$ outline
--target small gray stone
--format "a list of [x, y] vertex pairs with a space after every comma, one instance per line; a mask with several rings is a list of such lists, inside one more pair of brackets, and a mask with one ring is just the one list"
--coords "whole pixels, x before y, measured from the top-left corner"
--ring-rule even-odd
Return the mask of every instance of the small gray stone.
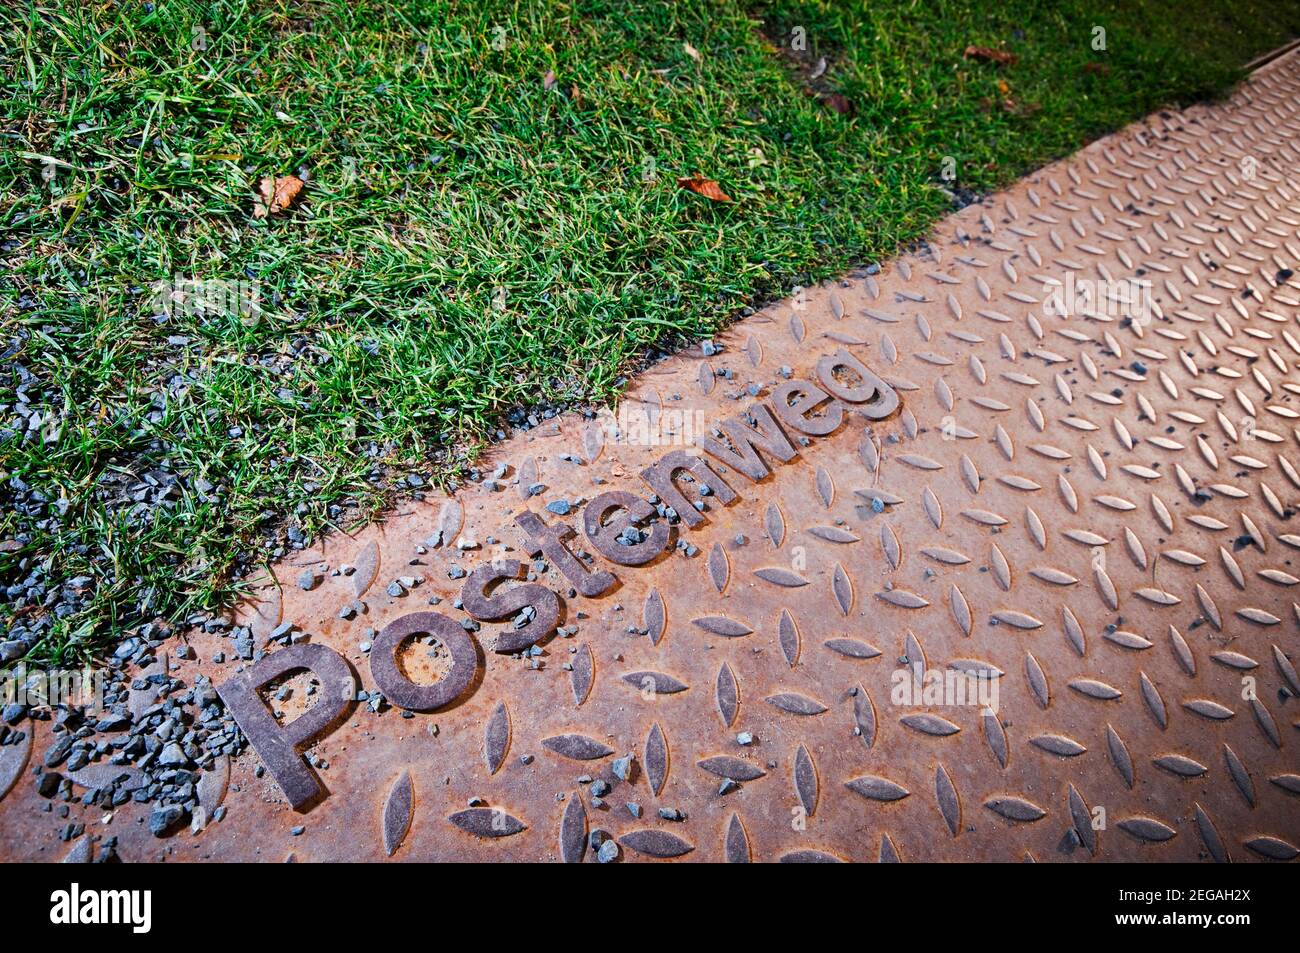
[[160, 764], [168, 766], [182, 766], [188, 763], [189, 759], [180, 745], [174, 741], [164, 746], [158, 760]]
[[156, 837], [163, 837], [177, 826], [183, 817], [184, 811], [179, 805], [168, 805], [155, 808], [150, 816], [149, 825], [151, 833]]
[[631, 753], [622, 758], [616, 759], [612, 765], [612, 770], [616, 777], [624, 781], [628, 781], [630, 776], [633, 757]]

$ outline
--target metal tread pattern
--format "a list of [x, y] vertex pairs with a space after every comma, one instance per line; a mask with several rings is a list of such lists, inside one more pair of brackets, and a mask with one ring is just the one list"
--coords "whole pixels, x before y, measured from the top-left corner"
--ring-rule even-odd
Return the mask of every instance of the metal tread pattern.
[[[618, 416], [676, 436], [693, 420], [743, 419], [790, 380], [814, 380], [819, 358], [845, 350], [876, 373], [900, 404], [882, 420], [849, 412], [830, 434], [790, 437], [788, 460], [766, 452], [760, 480], [719, 467], [736, 499], [701, 498], [694, 527], [679, 522], [667, 551], [643, 565], [615, 565], [590, 552], [581, 504], [610, 489], [650, 496], [640, 472], [678, 447], [641, 443], [573, 414], [549, 421], [492, 452], [500, 479], [407, 507], [354, 538], [339, 535], [275, 568], [278, 583], [249, 617], [261, 638], [284, 620], [344, 657], [371, 692], [375, 633], [413, 612], [438, 611], [460, 623], [463, 573], [492, 557], [530, 561], [517, 512], [576, 530], [568, 545], [589, 572], [604, 568], [618, 578], [605, 593], [587, 597], [545, 556], [535, 578], [560, 595], [559, 631], [532, 653], [492, 651], [513, 632], [509, 619], [476, 630], [466, 690], [429, 714], [356, 707], [309, 742], [324, 795], [297, 812], [250, 754], [232, 763], [224, 820], [159, 844], [136, 824], [116, 824], [127, 859], [387, 859], [596, 861], [593, 840], [612, 839], [622, 860], [773, 861], [1292, 861], [1300, 844], [1300, 681], [1295, 670], [1300, 498], [1300, 183], [1296, 182], [1300, 57], [1272, 62], [1224, 103], [1151, 117], [944, 221], [917, 254], [775, 305], [733, 327], [714, 354], [682, 353], [638, 377]], [[1150, 320], [1114, 316], [1101, 296], [1065, 316], [1043, 306], [1054, 287], [1114, 288], [1133, 278], [1150, 283]], [[36, 830], [37, 800], [20, 784], [0, 807], [0, 844], [6, 857], [50, 857]], [[996, 687], [996, 706], [908, 693], [913, 666], [936, 684]], [[222, 640], [197, 636], [198, 661], [173, 666], [224, 681], [233, 669], [209, 663]], [[293, 584], [305, 566], [323, 577], [309, 592]], [[420, 576], [420, 585], [385, 590], [399, 576]], [[573, 515], [543, 508], [552, 500], [575, 504]]]

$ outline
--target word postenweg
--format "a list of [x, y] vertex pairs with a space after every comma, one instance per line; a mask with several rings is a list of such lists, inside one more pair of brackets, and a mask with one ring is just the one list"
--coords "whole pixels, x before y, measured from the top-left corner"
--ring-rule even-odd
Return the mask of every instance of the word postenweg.
[[[790, 378], [775, 387], [770, 398], [722, 421], [712, 435], [700, 435], [695, 444], [715, 461], [677, 448], [666, 453], [639, 473], [668, 513], [693, 531], [707, 521], [700, 508], [710, 499], [727, 506], [741, 497], [720, 473], [737, 472], [756, 484], [771, 473], [767, 458], [786, 464], [799, 455], [783, 427], [809, 437], [826, 437], [841, 428], [848, 409], [870, 420], [883, 420], [900, 407], [897, 392], [845, 349], [817, 360], [816, 381]], [[346, 659], [326, 645], [303, 643], [272, 653], [216, 688], [233, 717], [295, 809], [304, 809], [322, 794], [322, 786], [297, 750], [335, 723], [357, 696], [353, 673]], [[460, 623], [437, 611], [409, 613], [388, 624], [373, 641], [369, 655], [370, 675], [389, 703], [410, 711], [434, 711], [455, 702], [473, 682], [479, 663], [475, 642]], [[517, 653], [554, 634], [560, 618], [561, 596], [543, 584], [498, 585], [526, 577], [526, 566], [506, 558], [481, 564], [469, 572], [460, 594], [461, 605], [471, 618], [486, 622], [507, 620], [531, 608], [529, 622], [500, 631], [493, 647], [497, 653]], [[601, 493], [584, 505], [580, 523], [592, 549], [618, 567], [643, 567], [674, 546], [672, 531], [654, 504], [629, 490], [617, 489]], [[617, 576], [604, 568], [589, 568], [567, 545], [575, 530], [565, 524], [549, 525], [539, 514], [525, 509], [513, 518], [525, 535], [524, 549], [531, 555], [545, 557], [583, 597], [597, 598], [616, 584]], [[339, 690], [323, 692], [310, 709], [286, 726], [278, 723], [259, 695], [260, 688], [288, 673], [307, 669], [323, 684]], [[431, 686], [414, 683], [402, 672], [397, 655], [407, 638], [429, 633], [445, 646], [453, 662], [445, 676]], [[684, 495], [692, 486], [701, 506]]]

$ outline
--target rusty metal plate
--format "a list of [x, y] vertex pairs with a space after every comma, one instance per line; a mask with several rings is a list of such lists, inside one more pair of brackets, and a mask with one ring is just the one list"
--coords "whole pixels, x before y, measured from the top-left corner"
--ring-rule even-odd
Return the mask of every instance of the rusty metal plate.
[[[507, 442], [483, 463], [484, 481], [404, 509], [354, 537], [339, 535], [275, 568], [275, 582], [245, 614], [266, 656], [242, 663], [214, 633], [193, 636], [198, 660], [171, 665], [184, 678], [209, 675], [257, 749], [236, 759], [218, 786], [227, 812], [200, 832], [154, 839], [129, 805], [108, 826], [124, 859], [511, 860], [898, 861], [1293, 860], [1300, 844], [1300, 684], [1296, 672], [1300, 538], [1300, 182], [1296, 182], [1300, 60], [1291, 55], [1264, 68], [1227, 103], [1148, 119], [946, 220], [917, 254], [777, 304], [735, 326], [713, 346], [676, 356], [640, 376], [610, 418], [561, 417]], [[0, 805], [0, 843], [7, 858], [62, 856], [31, 784], [21, 782]], [[317, 684], [268, 705], [258, 688], [307, 665]], [[292, 649], [262, 642], [284, 620], [301, 634]]]

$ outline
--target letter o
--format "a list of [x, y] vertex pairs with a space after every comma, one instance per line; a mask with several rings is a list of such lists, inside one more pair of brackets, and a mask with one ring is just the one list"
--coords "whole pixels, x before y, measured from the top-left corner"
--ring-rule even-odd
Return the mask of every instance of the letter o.
[[[444, 707], [457, 699], [471, 685], [479, 666], [478, 647], [463, 628], [447, 616], [434, 612], [418, 612], [402, 616], [385, 626], [373, 642], [370, 654], [371, 675], [386, 698], [401, 708], [414, 711], [431, 711]], [[439, 639], [451, 653], [452, 665], [446, 676], [432, 685], [416, 685], [398, 667], [397, 654], [403, 642], [410, 636], [426, 632]]]

